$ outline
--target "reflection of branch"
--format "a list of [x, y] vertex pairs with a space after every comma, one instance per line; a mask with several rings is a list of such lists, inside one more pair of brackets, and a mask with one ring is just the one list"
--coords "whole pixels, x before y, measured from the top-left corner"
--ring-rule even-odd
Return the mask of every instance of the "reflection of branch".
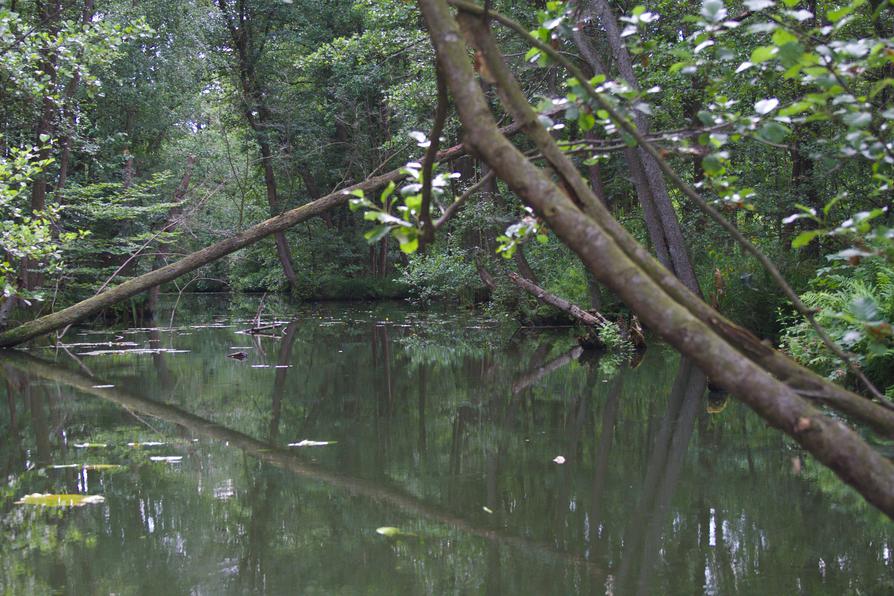
[[505, 544], [539, 555], [582, 566], [594, 573], [601, 571], [592, 562], [570, 553], [558, 552], [551, 545], [512, 535], [502, 530], [486, 527], [456, 515], [436, 505], [432, 505], [394, 488], [326, 469], [318, 465], [307, 463], [291, 452], [193, 414], [176, 406], [147, 399], [116, 387], [106, 388], [96, 387], [97, 381], [81, 373], [68, 370], [18, 351], [6, 351], [0, 354], [0, 363], [13, 366], [27, 374], [64, 384], [86, 393], [180, 426], [198, 435], [233, 445], [252, 457], [290, 472], [300, 477], [320, 482], [401, 509], [487, 540]]
[[583, 352], [583, 347], [577, 346], [547, 363], [526, 373], [514, 381], [512, 385], [512, 393], [517, 394], [536, 383], [544, 377], [573, 361], [578, 359]]

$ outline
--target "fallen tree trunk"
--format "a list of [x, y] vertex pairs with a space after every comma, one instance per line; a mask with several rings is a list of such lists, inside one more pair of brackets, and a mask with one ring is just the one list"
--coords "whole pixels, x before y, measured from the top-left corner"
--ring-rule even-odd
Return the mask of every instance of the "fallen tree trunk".
[[510, 272], [508, 275], [509, 280], [514, 284], [532, 295], [539, 300], [556, 308], [588, 326], [592, 326], [598, 329], [610, 324], [610, 321], [599, 313], [593, 313], [583, 310], [578, 306], [566, 300], [548, 292], [528, 279], [526, 279], [514, 272]]

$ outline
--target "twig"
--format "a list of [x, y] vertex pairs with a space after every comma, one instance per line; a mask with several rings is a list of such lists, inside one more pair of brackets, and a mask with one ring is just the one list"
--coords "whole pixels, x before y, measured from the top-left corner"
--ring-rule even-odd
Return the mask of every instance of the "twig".
[[445, 209], [442, 215], [433, 224], [434, 229], [439, 229], [448, 221], [449, 221], [471, 196], [492, 179], [494, 175], [492, 170], [481, 177], [481, 179], [470, 187], [459, 197]]

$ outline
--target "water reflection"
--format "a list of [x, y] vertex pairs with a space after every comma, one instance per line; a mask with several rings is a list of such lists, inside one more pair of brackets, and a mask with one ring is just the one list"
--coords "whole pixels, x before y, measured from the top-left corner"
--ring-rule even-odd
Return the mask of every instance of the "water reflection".
[[[48, 349], [0, 356], [7, 389], [0, 452], [8, 488], [0, 505], [0, 523], [9, 543], [1, 548], [0, 588], [15, 593], [40, 593], [78, 584], [88, 592], [162, 590], [166, 593], [384, 592], [389, 593], [814, 593], [818, 591], [884, 591], [890, 584], [889, 525], [808, 460], [795, 475], [791, 460], [801, 454], [735, 403], [710, 416], [703, 375], [689, 362], [655, 347], [637, 370], [613, 371], [575, 346], [572, 337], [561, 333], [520, 337], [509, 328], [472, 318], [345, 307], [308, 308], [266, 337], [239, 335], [240, 323], [125, 332], [135, 343], [189, 351], [87, 356]], [[106, 505], [65, 513], [24, 510], [11, 502], [26, 492], [104, 493]], [[48, 463], [124, 463], [119, 473], [49, 469]], [[375, 533], [378, 526], [395, 526], [415, 535], [393, 540]], [[126, 442], [151, 438], [165, 444], [153, 450], [125, 448]], [[324, 447], [286, 448], [300, 439], [338, 441]], [[151, 463], [148, 455], [182, 455], [181, 464]], [[108, 442], [108, 449], [74, 449], [74, 442]], [[248, 354], [242, 362], [225, 358], [236, 346]]]

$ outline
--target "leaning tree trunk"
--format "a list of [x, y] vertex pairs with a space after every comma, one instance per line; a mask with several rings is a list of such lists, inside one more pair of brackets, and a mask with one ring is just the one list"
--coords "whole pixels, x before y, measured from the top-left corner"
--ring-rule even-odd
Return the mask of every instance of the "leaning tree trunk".
[[[240, 3], [239, 23], [237, 27], [225, 0], [218, 0], [217, 4], [230, 33], [230, 43], [236, 54], [238, 77], [242, 92], [243, 113], [247, 123], [254, 133], [261, 157], [268, 206], [271, 217], [278, 215], [281, 209], [277, 192], [277, 184], [273, 164], [273, 154], [269, 138], [272, 122], [272, 116], [266, 103], [264, 91], [257, 77], [255, 66], [258, 57], [252, 54], [253, 41], [251, 25], [245, 19], [244, 5]], [[277, 257], [292, 292], [297, 288], [297, 276], [292, 265], [291, 252], [284, 232], [280, 231], [274, 234]]]
[[[676, 274], [687, 287], [695, 293], [700, 293], [698, 283], [685, 243], [677, 215], [673, 208], [663, 176], [654, 158], [641, 148], [627, 148], [624, 153], [637, 196], [643, 210], [644, 219], [652, 245], [660, 262]], [[631, 58], [621, 36], [616, 17], [606, 0], [589, 0], [587, 7], [600, 19], [615, 63], [621, 76], [632, 89], [639, 89]], [[604, 64], [588, 39], [579, 30], [574, 35], [574, 40], [588, 67], [596, 74], [609, 74]], [[632, 115], [637, 126], [643, 134], [648, 134], [650, 120], [638, 110]]]
[[[662, 287], [663, 276], [652, 278], [653, 265], [644, 265], [636, 251], [628, 252], [624, 246], [633, 239], [603, 210], [592, 204], [597, 200], [565, 155], [556, 157], [554, 141], [546, 133], [504, 62], [481, 16], [467, 11], [459, 15], [467, 32], [500, 88], [515, 117], [519, 118], [543, 155], [554, 156], [551, 165], [572, 190], [581, 192], [577, 203], [498, 132], [492, 113], [475, 81], [463, 36], [445, 0], [419, 0], [438, 60], [453, 95], [465, 133], [464, 142], [493, 168], [497, 175], [550, 226], [557, 236], [573, 250], [600, 281], [616, 293], [643, 321], [683, 354], [689, 355], [705, 373], [752, 408], [770, 424], [789, 435], [886, 514], [894, 518], [894, 465], [845, 425], [826, 416], [805, 401], [795, 390], [747, 357], [711, 327], [710, 321], [702, 320]], [[472, 11], [481, 7], [462, 3]], [[584, 204], [593, 217], [582, 211]]]

